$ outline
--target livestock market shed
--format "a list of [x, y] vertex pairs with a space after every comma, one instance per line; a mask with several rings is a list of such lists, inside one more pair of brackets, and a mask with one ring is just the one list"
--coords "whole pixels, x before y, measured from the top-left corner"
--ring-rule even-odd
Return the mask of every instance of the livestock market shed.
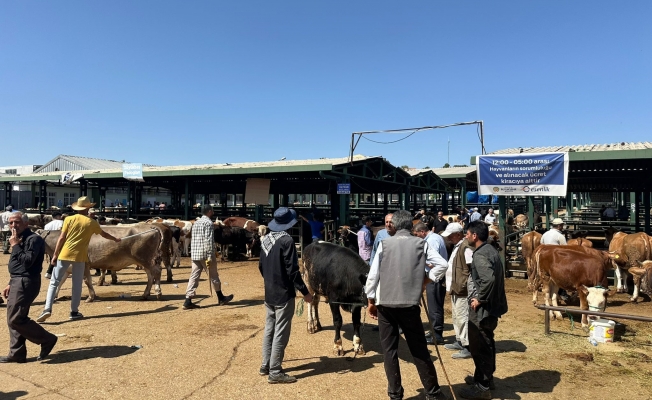
[[[197, 214], [193, 203], [213, 203], [219, 216], [240, 215], [262, 220], [269, 219], [272, 210], [280, 206], [308, 207], [322, 199], [320, 206], [332, 220], [349, 222], [351, 215], [351, 205], [355, 205], [361, 196], [372, 195], [376, 204], [385, 214], [393, 207], [389, 199], [395, 196], [399, 199], [396, 208], [407, 209], [414, 195], [426, 193], [443, 193], [452, 189], [446, 183], [429, 170], [413, 176], [379, 156], [371, 157], [357, 155], [352, 158], [323, 158], [319, 159], [175, 166], [142, 166], [142, 182], [125, 180], [120, 163], [112, 164], [109, 168], [75, 169], [71, 170], [80, 195], [88, 195], [99, 204], [100, 212], [107, 211], [105, 205], [107, 190], [123, 192], [127, 200], [124, 208], [110, 209], [112, 213], [131, 218], [143, 219], [151, 216], [153, 211], [142, 207], [147, 193], [165, 191], [169, 193], [170, 203], [165, 212], [166, 216], [188, 219]], [[66, 171], [60, 168], [52, 171], [42, 168], [42, 172], [17, 176], [1, 176], [0, 181], [4, 183], [5, 198], [10, 199], [12, 186], [17, 183], [31, 183], [41, 198], [46, 198], [49, 188], [62, 186], [62, 176]], [[258, 202], [256, 206], [247, 200], [247, 186], [253, 182], [262, 184], [269, 195], [266, 201]], [[46, 212], [45, 202], [39, 202], [40, 212]]]

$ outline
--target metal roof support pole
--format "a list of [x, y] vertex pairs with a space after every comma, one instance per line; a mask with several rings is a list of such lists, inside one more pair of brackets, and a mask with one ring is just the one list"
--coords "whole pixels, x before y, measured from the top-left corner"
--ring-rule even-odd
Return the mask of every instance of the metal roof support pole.
[[640, 224], [641, 216], [641, 203], [640, 198], [642, 193], [640, 192], [635, 192], [635, 231], [637, 232], [641, 231], [641, 222]]
[[532, 196], [527, 196], [527, 207], [528, 223], [530, 231], [534, 230], [534, 226], [536, 222], [534, 219], [534, 197]]
[[41, 180], [39, 183], [40, 192], [39, 211], [40, 213], [44, 213], [46, 209], [47, 205], [47, 181]]
[[186, 177], [184, 180], [185, 186], [185, 192], [184, 211], [184, 220], [189, 220], [189, 178]]
[[106, 189], [108, 188], [100, 186], [99, 189], [99, 197], [100, 195], [99, 204], [99, 208], [100, 212], [104, 212], [106, 199]]
[[11, 204], [12, 192], [13, 186], [11, 182], [5, 182], [4, 186], [5, 190], [5, 201], [3, 209], [10, 204]]
[[[30, 187], [30, 194], [29, 207], [33, 207], [36, 201], [37, 191], [35, 182], [31, 182]], [[21, 206], [19, 203], [19, 207]]]
[[128, 199], [127, 204], [127, 218], [128, 220], [131, 216], [132, 200], [132, 181], [128, 181], [127, 184], [127, 191], [128, 189], [127, 196]]
[[566, 218], [569, 219], [571, 218], [573, 205], [573, 193], [569, 191], [567, 191], [566, 198]]
[[460, 185], [460, 201], [462, 208], [466, 207], [467, 203], [466, 194], [466, 180], [462, 179], [457, 180]]
[[383, 212], [384, 214], [383, 219], [384, 221], [384, 216], [388, 214], [389, 212], [389, 197], [387, 193], [385, 191], [383, 194]]
[[499, 238], [502, 249], [500, 252], [500, 256], [504, 271], [505, 276], [507, 276], [507, 272], [505, 255], [506, 249], [506, 230], [505, 217], [507, 212], [506, 201], [506, 196], [498, 196], [499, 206], [499, 213], [498, 217], [499, 223], [499, 232], [502, 232], [502, 237]]
[[630, 211], [629, 222], [630, 220], [630, 225], [635, 225], [637, 224], [636, 219], [637, 214], [636, 210], [638, 207], [637, 208], [636, 193], [634, 192], [630, 192], [629, 195], [629, 203], [628, 207]]
[[444, 214], [445, 215], [449, 214], [448, 201], [448, 193], [446, 192], [445, 191], [442, 195], [442, 210]]
[[87, 181], [85, 179], [81, 179], [79, 180], [80, 190], [80, 197], [85, 196], [87, 196], [88, 189], [87, 185]]
[[643, 202], [644, 224], [644, 230], [648, 235], [651, 233], [650, 220], [650, 193], [649, 189], [646, 189], [648, 190], [643, 192]]
[[552, 196], [551, 199], [551, 218], [557, 218], [558, 216], [559, 200], [558, 196]]
[[355, 207], [358, 208], [359, 208], [360, 204], [359, 205], [360, 201], [360, 195], [361, 194], [357, 193], [354, 195]]
[[401, 210], [409, 210], [410, 189], [410, 187], [409, 183], [405, 186], [403, 194], [402, 192], [401, 205], [400, 203]]
[[[339, 194], [339, 215], [340, 225], [348, 225], [349, 221], [348, 220], [349, 212], [350, 194]], [[347, 175], [345, 175], [342, 183], [348, 183], [350, 182]]]

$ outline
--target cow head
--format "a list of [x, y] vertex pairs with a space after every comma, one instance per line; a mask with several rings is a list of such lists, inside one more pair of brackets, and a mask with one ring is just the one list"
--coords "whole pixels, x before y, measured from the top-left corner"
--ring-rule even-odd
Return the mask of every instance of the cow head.
[[620, 230], [613, 227], [609, 227], [604, 229], [603, 229], [605, 233], [606, 244], [608, 248], [610, 242], [612, 241], [615, 234], [616, 233]]
[[582, 285], [581, 290], [586, 296], [587, 301], [589, 310], [603, 312], [606, 307], [606, 299], [609, 293], [609, 289], [599, 286], [593, 287], [589, 287]]

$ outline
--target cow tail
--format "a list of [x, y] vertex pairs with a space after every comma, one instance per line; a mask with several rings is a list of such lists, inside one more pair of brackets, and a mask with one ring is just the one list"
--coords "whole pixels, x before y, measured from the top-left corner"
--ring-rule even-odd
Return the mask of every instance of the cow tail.
[[156, 232], [159, 237], [159, 243], [153, 257], [152, 261], [153, 271], [151, 272], [155, 273], [155, 276], [160, 276], [162, 269], [161, 265], [162, 261], [162, 249], [164, 241], [163, 235], [160, 229], [156, 228]]

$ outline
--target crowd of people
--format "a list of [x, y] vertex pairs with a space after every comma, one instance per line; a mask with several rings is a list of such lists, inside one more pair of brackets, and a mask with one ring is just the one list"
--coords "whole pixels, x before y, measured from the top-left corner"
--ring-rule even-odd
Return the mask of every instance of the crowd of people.
[[[490, 399], [496, 365], [494, 332], [499, 318], [507, 311], [502, 264], [496, 250], [486, 244], [488, 237], [487, 225], [474, 216], [477, 210], [470, 213], [468, 223], [449, 222], [440, 211], [436, 216], [420, 211], [416, 225], [410, 212], [401, 210], [385, 216], [383, 229], [374, 236], [371, 232], [372, 221], [365, 218], [358, 234], [359, 254], [370, 266], [365, 290], [370, 317], [377, 319], [390, 399], [402, 399], [404, 394], [397, 354], [400, 333], [404, 335], [428, 399], [444, 399], [427, 345], [444, 343], [444, 305], [446, 293], [450, 293], [455, 341], [444, 345], [445, 349], [454, 350], [453, 359], [473, 358], [475, 373], [464, 381], [470, 386], [460, 394], [464, 399]], [[40, 359], [48, 357], [58, 339], [36, 322], [45, 322], [52, 314], [54, 296], [62, 275], [72, 268], [73, 283], [70, 320], [83, 318], [79, 310], [83, 270], [88, 259], [87, 251], [91, 237], [96, 234], [116, 242], [122, 240], [103, 231], [97, 221], [88, 215], [93, 204], [84, 196], [71, 206], [78, 213], [63, 220], [57, 215], [47, 228], [62, 230], [51, 260], [50, 280], [44, 310], [35, 322], [28, 317], [29, 308], [39, 292], [45, 244], [43, 238], [28, 229], [27, 216], [19, 211], [8, 214], [10, 254], [9, 269], [11, 279], [3, 294], [6, 299], [11, 350], [0, 362], [26, 362], [25, 340], [41, 345]], [[262, 239], [259, 269], [264, 281], [266, 314], [260, 374], [267, 377], [269, 383], [293, 383], [296, 379], [282, 370], [284, 352], [289, 340], [297, 290], [308, 303], [313, 299], [300, 275], [295, 242], [287, 232], [298, 220], [295, 210], [282, 207], [274, 212], [273, 220], [269, 223], [270, 233]], [[234, 296], [222, 294], [213, 237], [212, 206], [204, 205], [200, 219], [193, 224], [191, 250], [192, 268], [183, 308], [187, 310], [199, 308], [192, 300], [202, 271], [206, 268], [219, 305], [228, 304]], [[314, 217], [310, 222], [314, 241], [323, 239], [323, 220]], [[420, 303], [427, 307], [432, 334], [424, 333]], [[449, 255], [444, 238], [448, 238], [454, 247]], [[494, 215], [491, 209], [486, 216]]]

